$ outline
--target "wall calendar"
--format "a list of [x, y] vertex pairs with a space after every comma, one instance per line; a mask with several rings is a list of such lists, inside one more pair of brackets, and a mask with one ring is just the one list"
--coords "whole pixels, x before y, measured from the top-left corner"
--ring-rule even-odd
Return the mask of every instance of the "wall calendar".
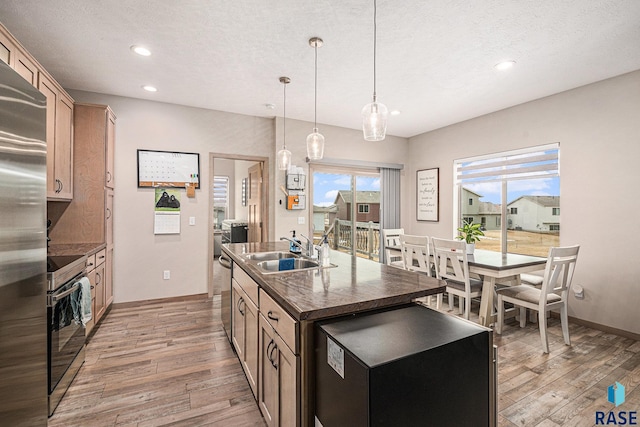
[[173, 152], [137, 149], [137, 156], [138, 178], [138, 187], [175, 187], [184, 188], [190, 186], [200, 189], [199, 166], [199, 153]]

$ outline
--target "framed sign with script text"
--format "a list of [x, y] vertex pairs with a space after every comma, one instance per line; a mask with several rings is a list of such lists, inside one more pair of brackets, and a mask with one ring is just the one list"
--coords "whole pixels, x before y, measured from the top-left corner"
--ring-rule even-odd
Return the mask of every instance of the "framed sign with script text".
[[433, 168], [417, 171], [417, 180], [416, 184], [417, 194], [416, 204], [417, 208], [417, 221], [439, 221], [439, 168]]

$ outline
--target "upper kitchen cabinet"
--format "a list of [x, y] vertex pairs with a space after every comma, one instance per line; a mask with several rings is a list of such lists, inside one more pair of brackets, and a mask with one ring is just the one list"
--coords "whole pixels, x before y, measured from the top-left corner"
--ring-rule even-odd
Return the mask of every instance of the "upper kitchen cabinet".
[[74, 107], [73, 100], [63, 92], [44, 74], [40, 73], [38, 77], [38, 88], [45, 96], [47, 100], [47, 124], [46, 129], [47, 151], [47, 199], [52, 200], [71, 200], [73, 196], [73, 127]]
[[47, 153], [47, 200], [71, 200], [73, 196], [73, 123], [74, 107], [73, 100], [66, 92], [10, 33], [5, 27], [0, 24], [0, 59], [6, 63], [47, 97], [47, 118], [46, 131]]

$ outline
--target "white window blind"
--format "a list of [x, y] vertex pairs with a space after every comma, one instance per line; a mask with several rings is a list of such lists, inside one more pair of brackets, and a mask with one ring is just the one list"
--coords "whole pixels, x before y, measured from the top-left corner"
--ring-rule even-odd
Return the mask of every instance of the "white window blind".
[[229, 178], [226, 176], [214, 176], [213, 191], [213, 203], [214, 207], [227, 208], [229, 201]]
[[509, 181], [514, 180], [550, 177], [559, 175], [559, 144], [551, 144], [543, 146], [475, 158], [458, 160], [455, 162], [456, 170], [456, 183], [460, 185], [483, 182]]

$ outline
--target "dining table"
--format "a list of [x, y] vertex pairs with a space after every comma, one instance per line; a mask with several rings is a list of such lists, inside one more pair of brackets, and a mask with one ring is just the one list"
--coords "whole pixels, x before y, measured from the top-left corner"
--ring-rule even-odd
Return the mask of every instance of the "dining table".
[[494, 303], [494, 296], [496, 283], [507, 284], [520, 284], [520, 274], [543, 270], [548, 259], [541, 257], [509, 253], [503, 253], [494, 251], [479, 249], [475, 249], [474, 253], [468, 256], [469, 273], [474, 273], [481, 276], [483, 280], [482, 292], [479, 317], [479, 323], [484, 326], [489, 326], [495, 322], [497, 316], [493, 313]]
[[[506, 253], [476, 248], [473, 254], [468, 255], [469, 272], [480, 276], [483, 282], [479, 316], [479, 324], [488, 327], [496, 321], [496, 313], [493, 312], [494, 306], [495, 287], [497, 283], [505, 285], [521, 285], [520, 274], [544, 270], [547, 258], [513, 253]], [[389, 246], [388, 248], [396, 251], [401, 255], [401, 246]], [[430, 253], [433, 254], [433, 248], [430, 243]]]

